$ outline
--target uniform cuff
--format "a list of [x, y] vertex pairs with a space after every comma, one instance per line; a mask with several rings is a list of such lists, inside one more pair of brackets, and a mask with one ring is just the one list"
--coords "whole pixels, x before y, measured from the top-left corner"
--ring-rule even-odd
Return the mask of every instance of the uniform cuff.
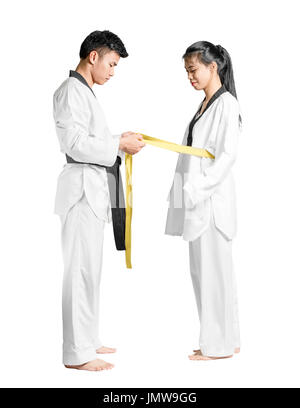
[[114, 135], [113, 137], [118, 139], [118, 147], [117, 156], [119, 156], [121, 158], [122, 162], [125, 160], [125, 152], [123, 152], [123, 151], [119, 149], [120, 141], [120, 140], [122, 136], [122, 134], [116, 134], [118, 135]]
[[191, 183], [187, 181], [184, 185], [183, 187], [184, 193], [184, 198], [185, 206], [188, 208], [193, 208], [196, 204], [196, 194], [195, 189]]
[[118, 152], [118, 156], [121, 158], [122, 162], [125, 160], [125, 152], [119, 149]]

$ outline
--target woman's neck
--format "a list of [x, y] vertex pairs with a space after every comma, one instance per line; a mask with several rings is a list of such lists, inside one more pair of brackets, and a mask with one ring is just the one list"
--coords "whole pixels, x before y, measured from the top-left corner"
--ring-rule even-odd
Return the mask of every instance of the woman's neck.
[[208, 102], [211, 98], [222, 86], [222, 84], [219, 78], [218, 78], [207, 86], [204, 90], [206, 96], [205, 101], [205, 103], [209, 103]]

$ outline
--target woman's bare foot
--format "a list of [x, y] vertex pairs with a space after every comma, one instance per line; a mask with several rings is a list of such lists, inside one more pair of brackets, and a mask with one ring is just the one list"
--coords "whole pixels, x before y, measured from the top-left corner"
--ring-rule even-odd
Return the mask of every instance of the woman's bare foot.
[[97, 371], [105, 370], [110, 369], [114, 367], [114, 365], [103, 360], [99, 359], [96, 359], [80, 365], [65, 365], [66, 368], [71, 368], [80, 370]]
[[221, 357], [214, 357], [204, 356], [201, 351], [202, 350], [194, 350], [195, 354], [193, 355], [189, 355], [189, 359], [192, 360], [199, 360], [206, 361], [211, 360], [224, 359], [233, 357], [233, 355]]
[[103, 346], [99, 348], [96, 351], [96, 353], [101, 354], [111, 353], [115, 353], [117, 351], [115, 350], [117, 349], [113, 348]]
[[[236, 348], [234, 351], [235, 355], [236, 354], [240, 353], [240, 348]], [[201, 351], [199, 350], [193, 350], [194, 353], [198, 353]]]

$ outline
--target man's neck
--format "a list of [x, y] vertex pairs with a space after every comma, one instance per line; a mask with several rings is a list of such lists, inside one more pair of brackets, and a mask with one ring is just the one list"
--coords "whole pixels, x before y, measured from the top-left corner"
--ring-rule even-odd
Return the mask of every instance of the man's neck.
[[94, 84], [91, 73], [90, 72], [85, 63], [84, 65], [80, 62], [76, 68], [75, 71], [79, 73], [79, 74], [83, 76], [83, 78], [87, 81], [88, 85], [92, 88], [93, 84]]

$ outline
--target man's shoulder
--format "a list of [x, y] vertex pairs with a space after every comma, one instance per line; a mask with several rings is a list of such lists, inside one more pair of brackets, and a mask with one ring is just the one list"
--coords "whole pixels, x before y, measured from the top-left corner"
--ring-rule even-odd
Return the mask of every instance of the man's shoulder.
[[59, 88], [56, 88], [54, 92], [54, 96], [58, 94], [62, 91], [67, 88], [68, 84], [68, 82], [69, 78], [65, 79], [58, 87]]
[[74, 90], [75, 91], [84, 92], [84, 86], [82, 86], [81, 82], [77, 79], [73, 77], [67, 77], [54, 92], [54, 97], [58, 95], [63, 93], [67, 93]]

